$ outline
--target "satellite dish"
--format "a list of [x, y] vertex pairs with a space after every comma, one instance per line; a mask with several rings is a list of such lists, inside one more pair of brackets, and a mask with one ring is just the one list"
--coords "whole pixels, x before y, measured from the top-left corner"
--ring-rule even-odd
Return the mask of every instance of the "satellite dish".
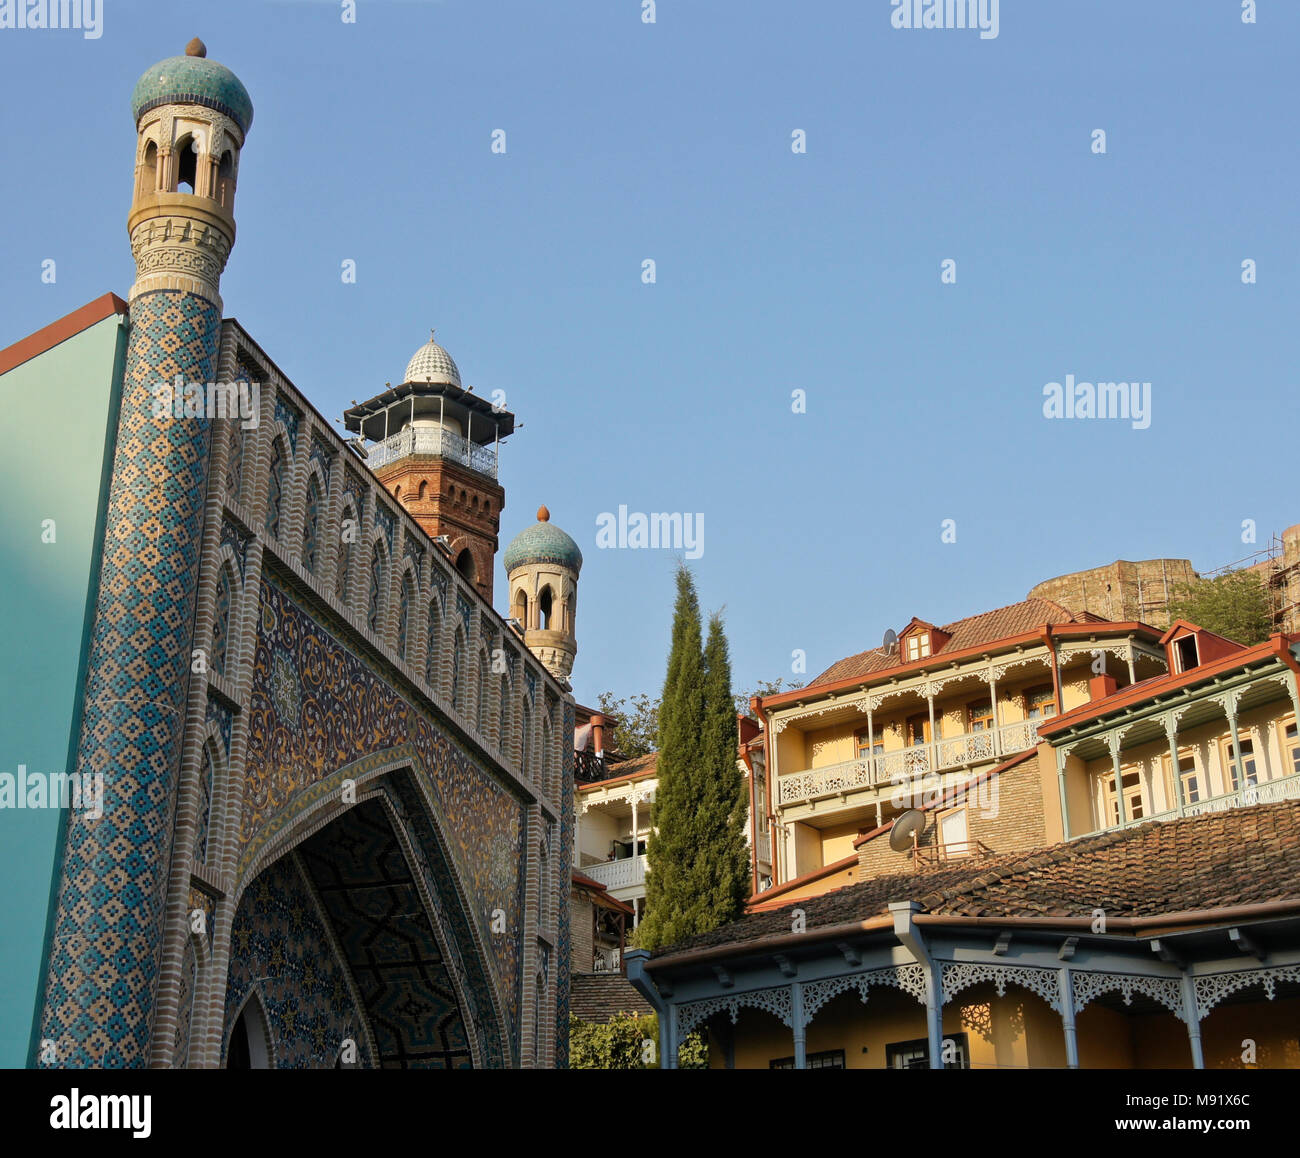
[[887, 655], [891, 655], [897, 650], [898, 644], [898, 640], [897, 633], [892, 629], [887, 629], [884, 634], [883, 641], [883, 649]]
[[927, 821], [925, 813], [917, 809], [908, 809], [894, 823], [889, 838], [890, 848], [897, 852], [909, 852], [913, 849], [914, 839], [919, 840], [925, 829]]

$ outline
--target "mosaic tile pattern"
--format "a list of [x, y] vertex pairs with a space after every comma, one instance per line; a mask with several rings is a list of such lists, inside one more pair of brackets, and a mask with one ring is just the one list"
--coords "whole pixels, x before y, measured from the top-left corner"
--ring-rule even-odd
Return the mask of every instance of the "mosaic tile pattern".
[[299, 854], [302, 865], [311, 878], [360, 993], [379, 1054], [380, 1068], [472, 1068], [470, 1047], [450, 972], [441, 952], [413, 876], [380, 800], [370, 799], [356, 805], [301, 846]]
[[388, 558], [392, 558], [394, 531], [394, 518], [392, 513], [383, 503], [376, 503], [375, 516], [376, 525], [384, 535], [387, 544]]
[[282, 394], [277, 394], [275, 406], [275, 418], [284, 425], [289, 435], [291, 447], [296, 449], [301, 418], [300, 413], [286, 401]]
[[220, 322], [217, 308], [195, 295], [161, 291], [138, 298], [131, 306], [131, 326], [111, 484], [98, 600], [94, 616], [77, 761], [78, 774], [104, 774], [106, 812], [98, 821], [70, 812], [40, 1033], [56, 1042], [60, 1066], [113, 1068], [145, 1064], [161, 949], [161, 927], [172, 833], [170, 828], [188, 678], [209, 438], [208, 419], [153, 416], [153, 386], [160, 381], [214, 381]]
[[232, 949], [225, 1007], [222, 1057], [224, 1065], [234, 1022], [254, 984], [258, 989], [273, 1037], [276, 1068], [333, 1068], [344, 1038], [352, 1038], [357, 1044], [359, 1066], [367, 1068], [374, 1066], [362, 1031], [363, 1015], [354, 1004], [343, 967], [339, 964], [295, 858], [291, 856], [275, 862], [252, 883], [239, 903], [232, 930]]
[[246, 572], [247, 546], [252, 537], [250, 532], [246, 532], [228, 517], [223, 520], [221, 543], [223, 547], [229, 546], [234, 554], [239, 570], [240, 582], [244, 580]]
[[[397, 761], [408, 762], [430, 795], [441, 838], [430, 832], [425, 848], [445, 848], [448, 874], [460, 881], [475, 931], [460, 942], [469, 957], [474, 939], [493, 948], [486, 963], [495, 993], [484, 994], [485, 1005], [503, 1009], [511, 1043], [518, 1043], [521, 974], [525, 810], [521, 801], [457, 747], [431, 716], [397, 692], [382, 670], [343, 644], [307, 612], [272, 574], [266, 574], [261, 594], [255, 655], [238, 872], [241, 877], [267, 843], [294, 823], [295, 818], [324, 799], [337, 798], [343, 778], [358, 780]], [[495, 909], [505, 914], [506, 932], [493, 936], [490, 923]], [[292, 691], [283, 686], [295, 677]]]

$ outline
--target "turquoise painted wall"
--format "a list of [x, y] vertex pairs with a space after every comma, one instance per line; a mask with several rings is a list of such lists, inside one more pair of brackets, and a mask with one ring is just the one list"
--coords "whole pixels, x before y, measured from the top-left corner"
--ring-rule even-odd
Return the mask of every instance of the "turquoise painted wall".
[[[72, 771], [73, 729], [77, 724], [93, 582], [97, 576], [107, 484], [126, 346], [126, 319], [114, 314], [0, 377], [0, 403], [8, 431], [0, 463], [0, 772], [16, 776], [20, 764], [31, 774]], [[44, 974], [45, 938], [64, 815], [56, 809], [0, 809], [0, 1067], [27, 1065], [39, 983]], [[55, 542], [42, 542], [43, 520], [54, 519]]]

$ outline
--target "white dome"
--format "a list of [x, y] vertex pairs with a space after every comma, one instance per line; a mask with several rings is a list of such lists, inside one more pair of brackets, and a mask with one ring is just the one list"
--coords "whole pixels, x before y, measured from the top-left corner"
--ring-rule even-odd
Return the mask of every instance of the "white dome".
[[458, 368], [449, 353], [434, 341], [432, 335], [430, 340], [418, 349], [408, 363], [402, 384], [424, 384], [428, 383], [449, 384], [460, 388], [461, 380]]

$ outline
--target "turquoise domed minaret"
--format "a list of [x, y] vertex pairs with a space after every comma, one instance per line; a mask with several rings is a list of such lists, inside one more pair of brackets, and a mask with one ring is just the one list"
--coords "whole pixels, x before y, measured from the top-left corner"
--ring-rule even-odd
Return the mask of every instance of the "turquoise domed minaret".
[[248, 92], [228, 68], [206, 59], [206, 48], [196, 38], [181, 56], [161, 61], [140, 77], [131, 102], [137, 133], [134, 192], [127, 225], [137, 271], [129, 298], [129, 335], [76, 759], [78, 774], [103, 777], [103, 815], [69, 811], [41, 1017], [41, 1064], [96, 1068], [143, 1067], [159, 1056], [169, 1027], [158, 1015], [157, 996], [184, 730], [192, 671], [204, 671], [194, 633], [212, 415], [155, 404], [162, 387], [216, 382], [222, 319], [219, 280], [235, 238], [233, 206], [240, 154], [253, 114]]
[[577, 584], [583, 561], [581, 551], [571, 536], [550, 522], [550, 511], [544, 506], [538, 510], [537, 522], [521, 531], [506, 548], [503, 559], [509, 582], [511, 616], [519, 622], [526, 645], [558, 680], [567, 683], [577, 652], [575, 624]]

